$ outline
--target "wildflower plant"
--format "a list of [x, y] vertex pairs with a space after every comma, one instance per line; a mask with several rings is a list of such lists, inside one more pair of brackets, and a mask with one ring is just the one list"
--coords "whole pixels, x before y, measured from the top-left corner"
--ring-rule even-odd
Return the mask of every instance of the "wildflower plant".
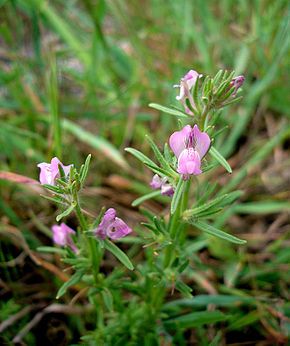
[[[151, 198], [162, 195], [168, 200], [168, 211], [162, 215], [156, 215], [145, 209], [139, 209], [148, 220], [132, 230], [125, 221], [118, 217], [116, 209], [100, 210], [97, 217], [93, 217], [86, 212], [80, 202], [79, 193], [83, 186], [88, 173], [91, 154], [79, 170], [73, 165], [64, 166], [57, 158], [53, 158], [50, 163], [42, 163], [38, 165], [40, 169], [40, 181], [53, 195], [45, 197], [60, 205], [61, 213], [55, 218], [58, 223], [75, 211], [80, 225], [74, 230], [64, 223], [52, 226], [53, 241], [59, 247], [41, 247], [40, 251], [57, 252], [62, 256], [63, 262], [71, 266], [74, 272], [70, 279], [61, 286], [57, 294], [58, 299], [65, 293], [69, 287], [77, 284], [86, 289], [88, 300], [94, 305], [98, 323], [96, 330], [83, 338], [86, 342], [98, 341], [107, 344], [120, 344], [120, 340], [137, 339], [140, 344], [153, 342], [158, 336], [170, 333], [171, 323], [162, 311], [166, 295], [179, 291], [184, 297], [192, 297], [192, 287], [185, 282], [184, 278], [190, 266], [191, 255], [188, 244], [188, 233], [190, 225], [207, 234], [235, 244], [243, 245], [246, 241], [213, 226], [212, 220], [241, 195], [240, 191], [235, 191], [225, 194], [215, 190], [215, 197], [210, 197], [206, 190], [203, 194], [197, 193], [196, 185], [200, 179], [207, 179], [202, 176], [220, 164], [228, 173], [232, 172], [230, 165], [215, 147], [215, 139], [220, 132], [219, 119], [221, 109], [238, 102], [241, 98], [239, 94], [244, 80], [243, 76], [235, 77], [234, 72], [220, 71], [213, 77], [203, 75], [191, 69], [175, 87], [179, 87], [179, 94], [176, 98], [180, 103], [182, 108], [169, 108], [153, 103], [149, 106], [178, 117], [179, 129], [168, 135], [168, 141], [161, 150], [151, 137], [146, 137], [154, 155], [154, 160], [134, 148], [125, 149], [152, 171], [151, 192], [135, 200], [131, 205], [136, 206]], [[110, 273], [105, 274], [102, 269], [102, 265], [106, 250], [112, 253], [125, 268], [116, 268]], [[130, 258], [136, 251], [136, 246], [143, 250], [144, 261], [134, 266]], [[225, 317], [222, 313], [208, 312], [208, 318], [212, 318], [212, 322], [222, 321]], [[118, 244], [118, 240], [132, 245], [132, 249], [125, 253]], [[129, 298], [124, 296], [126, 292], [130, 294]]]

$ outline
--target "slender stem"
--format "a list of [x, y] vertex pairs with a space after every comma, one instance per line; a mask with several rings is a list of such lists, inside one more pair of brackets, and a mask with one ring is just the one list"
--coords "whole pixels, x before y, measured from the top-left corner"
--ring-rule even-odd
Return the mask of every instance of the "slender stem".
[[207, 104], [204, 108], [202, 113], [201, 116], [201, 122], [200, 120], [201, 127], [201, 131], [204, 131], [205, 123], [207, 115], [211, 108], [210, 104]]
[[184, 191], [183, 196], [179, 203], [175, 212], [171, 215], [169, 223], [169, 231], [172, 241], [173, 239], [173, 244], [167, 247], [166, 252], [165, 250], [164, 267], [166, 268], [170, 266], [173, 262], [175, 258], [175, 252], [174, 250], [177, 244], [179, 238], [179, 234], [178, 234], [183, 228], [184, 227], [180, 228], [181, 220], [180, 221], [182, 212], [187, 209], [191, 179], [190, 179], [186, 181], [186, 182]]
[[92, 271], [94, 276], [95, 282], [96, 284], [98, 281], [98, 277], [100, 262], [100, 254], [97, 243], [94, 238], [88, 237], [84, 234], [88, 229], [88, 227], [86, 219], [81, 209], [79, 199], [77, 194], [75, 194], [75, 201], [76, 205], [75, 210], [80, 223], [81, 228], [86, 240], [89, 249], [92, 266]]
[[87, 230], [87, 223], [82, 211], [80, 207], [78, 196], [75, 201], [76, 202], [76, 206], [75, 209], [78, 219], [79, 220], [82, 231], [82, 232], [86, 232]]

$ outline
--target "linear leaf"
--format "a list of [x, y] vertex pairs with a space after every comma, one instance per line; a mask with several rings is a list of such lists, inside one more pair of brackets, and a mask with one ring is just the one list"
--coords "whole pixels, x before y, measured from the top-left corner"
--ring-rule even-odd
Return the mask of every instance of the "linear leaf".
[[58, 299], [65, 294], [68, 288], [78, 283], [81, 279], [84, 274], [83, 272], [79, 271], [76, 272], [76, 273], [72, 275], [70, 279], [61, 286], [57, 293], [56, 298], [57, 299]]
[[220, 210], [220, 208], [232, 203], [235, 199], [239, 198], [242, 194], [242, 191], [234, 191], [234, 192], [227, 194], [225, 194], [214, 199], [207, 203], [201, 205], [195, 208], [187, 210], [183, 213], [183, 216], [185, 220], [189, 218], [194, 216], [197, 217], [201, 214], [206, 211], [210, 212], [212, 209], [216, 209]]
[[150, 102], [149, 107], [153, 108], [157, 110], [159, 110], [167, 114], [174, 115], [180, 117], [188, 118], [189, 116], [184, 113], [180, 111], [169, 108], [155, 103], [151, 103]]
[[160, 190], [156, 190], [158, 191], [153, 191], [147, 194], [136, 199], [132, 202], [132, 206], [135, 207], [147, 200], [155, 197], [160, 196]]
[[212, 156], [215, 159], [230, 173], [232, 173], [232, 170], [229, 164], [226, 160], [218, 151], [215, 147], [211, 146], [209, 152]]
[[214, 323], [220, 321], [224, 321], [228, 319], [229, 317], [219, 311], [203, 311], [199, 312], [195, 312], [180, 316], [171, 319], [163, 322], [166, 327], [178, 329], [179, 328], [191, 328], [201, 326], [205, 324], [209, 324]]
[[247, 242], [232, 235], [218, 229], [204, 222], [200, 221], [197, 221], [193, 223], [197, 228], [209, 234], [228, 241], [237, 244], [244, 244]]
[[56, 221], [58, 222], [63, 218], [69, 215], [74, 209], [75, 208], [75, 204], [73, 204], [68, 207], [70, 208], [68, 208], [60, 214], [58, 216], [57, 214]]
[[84, 165], [81, 166], [80, 173], [80, 180], [81, 184], [83, 184], [85, 180], [88, 173], [90, 163], [91, 159], [91, 154], [89, 154], [86, 159]]
[[134, 267], [130, 260], [124, 252], [118, 247], [113, 243], [107, 239], [104, 241], [105, 247], [106, 249], [112, 253], [115, 257], [119, 259], [120, 262], [130, 270], [133, 270], [134, 268]]
[[154, 162], [141, 152], [133, 148], [125, 148], [125, 151], [130, 153], [131, 154], [143, 163], [151, 166], [154, 167], [158, 168], [158, 167]]

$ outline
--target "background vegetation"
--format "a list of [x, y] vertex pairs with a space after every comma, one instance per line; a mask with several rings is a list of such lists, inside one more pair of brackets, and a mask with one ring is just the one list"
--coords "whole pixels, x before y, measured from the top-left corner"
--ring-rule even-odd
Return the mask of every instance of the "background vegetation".
[[[102, 205], [117, 207], [126, 221], [137, 231], [140, 227], [140, 214], [130, 204], [141, 193], [150, 192], [148, 171], [122, 150], [129, 145], [151, 154], [143, 135], [150, 133], [161, 146], [176, 127], [176, 119], [148, 108], [150, 102], [178, 106], [175, 100], [176, 91], [171, 87], [191, 68], [205, 74], [213, 75], [222, 67], [246, 76], [242, 103], [222, 113], [221, 127], [228, 126], [215, 145], [229, 160], [234, 172], [230, 178], [221, 167], [203, 178], [205, 184], [220, 184], [226, 192], [238, 187], [243, 193], [242, 198], [216, 220], [216, 225], [247, 240], [248, 244], [237, 249], [196, 232], [197, 246], [192, 249], [192, 267], [188, 284], [192, 286], [195, 298], [192, 303], [168, 303], [180, 295], [168, 296], [164, 312], [174, 316], [217, 306], [229, 314], [229, 320], [219, 325], [178, 322], [172, 341], [161, 335], [159, 344], [216, 345], [263, 345], [286, 344], [290, 332], [289, 277], [289, 259], [290, 163], [289, 154], [290, 130], [288, 106], [289, 78], [289, 13], [287, 1], [188, 0], [104, 1], [87, 0], [53, 1], [31, 0], [0, 0], [0, 153], [1, 161], [0, 238], [0, 265], [1, 281], [0, 329], [2, 340], [8, 344], [20, 340], [28, 345], [64, 345], [78, 342], [80, 336], [93, 328], [90, 314], [70, 302], [77, 291], [76, 287], [56, 305], [55, 295], [59, 286], [69, 274], [57, 257], [38, 253], [36, 247], [51, 243], [50, 227], [55, 221], [56, 207], [38, 195], [45, 192], [27, 178], [38, 179], [37, 163], [50, 160], [55, 154], [66, 164], [73, 162], [78, 166], [90, 152], [94, 156], [83, 197], [91, 213], [96, 214]], [[145, 207], [159, 214], [166, 208], [163, 199], [145, 202]], [[131, 255], [136, 263], [143, 260], [137, 244]], [[108, 258], [107, 266], [112, 266], [112, 258]], [[70, 222], [73, 227], [76, 221], [72, 218]]]

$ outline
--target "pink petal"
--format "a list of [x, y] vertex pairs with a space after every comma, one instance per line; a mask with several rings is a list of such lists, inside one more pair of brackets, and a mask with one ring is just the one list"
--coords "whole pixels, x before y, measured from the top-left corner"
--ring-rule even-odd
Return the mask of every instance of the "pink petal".
[[114, 240], [122, 238], [132, 232], [132, 229], [121, 219], [117, 217], [116, 217], [114, 222], [111, 225], [107, 231], [107, 235], [112, 239]]
[[211, 141], [210, 138], [206, 132], [201, 132], [196, 124], [195, 126], [194, 124], [193, 130], [193, 134], [195, 143], [194, 147], [195, 149], [198, 153], [201, 159], [203, 158], [209, 149]]
[[193, 148], [189, 148], [189, 149], [182, 150], [184, 151], [180, 154], [178, 161], [178, 165], [177, 172], [184, 175], [197, 175], [201, 173], [203, 173], [202, 172], [200, 168], [201, 164], [201, 160], [199, 155], [197, 151], [196, 152]]
[[174, 192], [174, 191], [173, 187], [169, 184], [163, 184], [161, 188], [161, 194], [164, 195], [171, 197], [173, 196]]
[[116, 214], [116, 210], [113, 208], [109, 208], [105, 213], [103, 217], [101, 222], [95, 231], [95, 235], [100, 238], [103, 239], [105, 239], [107, 235], [107, 231], [111, 226], [115, 220]]
[[192, 70], [191, 70], [181, 79], [180, 86], [180, 94], [177, 96], [176, 97], [177, 100], [183, 100], [184, 98], [190, 96], [188, 95], [190, 91], [195, 84], [197, 80], [197, 79], [200, 75], [196, 71]]
[[199, 73], [194, 70], [190, 70], [183, 78], [183, 80], [187, 82], [189, 89], [190, 90], [195, 84], [200, 75]]
[[176, 157], [178, 158], [182, 151], [186, 148], [186, 144], [189, 136], [192, 130], [190, 125], [186, 125], [182, 130], [174, 132], [170, 137], [169, 140], [169, 144]]
[[53, 181], [55, 182], [55, 179], [58, 178], [59, 178], [59, 169], [58, 165], [60, 164], [62, 167], [62, 164], [58, 158], [57, 157], [53, 157], [55, 158], [52, 158], [50, 168], [51, 166], [51, 172]]
[[150, 184], [151, 188], [155, 189], [159, 189], [162, 185], [163, 181], [161, 177], [160, 178], [158, 174], [155, 174], [152, 179], [151, 183]]
[[40, 173], [39, 180], [41, 184], [47, 184], [54, 185], [52, 179], [51, 171], [50, 168], [50, 164], [44, 162], [39, 164], [36, 166], [40, 168]]
[[60, 227], [61, 227], [63, 233], [67, 234], [67, 235], [71, 234], [75, 234], [76, 232], [71, 228], [64, 223], [61, 223]]

